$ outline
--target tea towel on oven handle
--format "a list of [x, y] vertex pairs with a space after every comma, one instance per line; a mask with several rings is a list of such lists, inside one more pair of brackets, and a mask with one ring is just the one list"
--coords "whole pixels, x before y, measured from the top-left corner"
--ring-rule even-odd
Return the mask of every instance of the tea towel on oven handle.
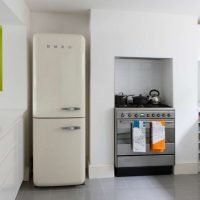
[[146, 152], [146, 122], [137, 120], [133, 120], [132, 125], [132, 148], [133, 152]]
[[165, 120], [161, 120], [159, 121], [152, 121], [151, 126], [151, 151], [156, 152], [161, 152], [165, 151], [166, 147], [165, 129], [166, 124]]

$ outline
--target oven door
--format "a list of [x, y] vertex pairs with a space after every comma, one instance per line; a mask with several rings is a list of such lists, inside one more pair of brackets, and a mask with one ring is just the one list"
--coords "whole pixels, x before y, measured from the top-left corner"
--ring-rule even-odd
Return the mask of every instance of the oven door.
[[116, 119], [115, 130], [115, 153], [117, 156], [138, 155], [148, 155], [162, 154], [166, 155], [171, 154], [175, 154], [175, 127], [174, 120], [166, 120], [165, 136], [166, 142], [166, 150], [163, 152], [152, 152], [150, 149], [150, 125], [152, 120], [142, 120], [146, 122], [146, 152], [142, 153], [138, 152], [133, 152], [132, 147], [132, 126], [131, 124], [133, 120], [129, 119]]

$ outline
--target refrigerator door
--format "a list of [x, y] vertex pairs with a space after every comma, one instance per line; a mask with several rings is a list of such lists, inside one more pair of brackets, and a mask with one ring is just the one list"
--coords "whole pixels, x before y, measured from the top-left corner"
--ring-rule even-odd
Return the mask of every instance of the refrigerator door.
[[85, 40], [83, 36], [78, 35], [56, 34], [35, 34], [33, 41], [33, 116], [38, 118], [81, 117], [85, 117]]
[[80, 118], [78, 119], [33, 119], [33, 174], [34, 184], [37, 186], [52, 186], [73, 185], [80, 184], [84, 183], [85, 179], [85, 118]]

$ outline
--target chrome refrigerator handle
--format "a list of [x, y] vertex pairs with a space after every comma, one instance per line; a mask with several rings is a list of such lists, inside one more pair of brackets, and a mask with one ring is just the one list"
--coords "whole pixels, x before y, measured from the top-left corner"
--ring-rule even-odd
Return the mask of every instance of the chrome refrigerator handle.
[[80, 107], [64, 107], [60, 109], [63, 109], [61, 110], [71, 111], [75, 111], [80, 110]]
[[76, 130], [80, 129], [80, 126], [69, 126], [65, 127], [62, 127], [63, 130], [70, 130], [68, 131]]

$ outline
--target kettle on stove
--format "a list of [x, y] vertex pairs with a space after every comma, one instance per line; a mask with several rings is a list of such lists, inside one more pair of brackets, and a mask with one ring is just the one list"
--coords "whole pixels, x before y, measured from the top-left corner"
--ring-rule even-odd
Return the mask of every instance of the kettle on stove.
[[154, 89], [150, 91], [149, 94], [149, 100], [150, 100], [152, 104], [159, 104], [161, 101], [161, 99], [159, 95], [160, 95], [160, 92], [158, 90]]

